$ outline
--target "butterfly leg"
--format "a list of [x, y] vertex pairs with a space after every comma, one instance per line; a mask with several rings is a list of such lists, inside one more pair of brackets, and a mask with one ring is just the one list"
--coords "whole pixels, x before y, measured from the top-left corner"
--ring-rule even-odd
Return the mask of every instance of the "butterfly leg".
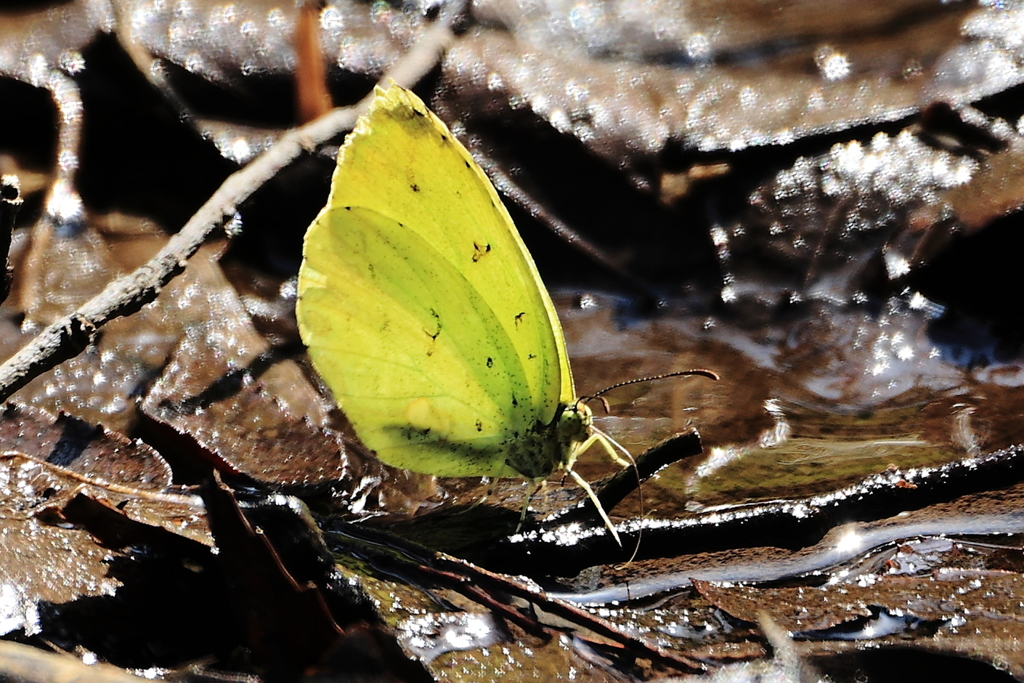
[[536, 478], [531, 481], [531, 485], [524, 498], [521, 510], [520, 519], [516, 529], [516, 534], [520, 531], [525, 521], [528, 510], [530, 500], [543, 486], [545, 479], [543, 478]]
[[494, 494], [500, 481], [501, 480], [496, 477], [491, 480], [485, 493], [466, 508], [463, 512], [467, 512], [474, 509], [483, 503]]
[[586, 493], [597, 509], [601, 518], [617, 544], [621, 547], [622, 544], [618, 534], [611, 521], [592, 488], [586, 480], [572, 469], [566, 468], [569, 474]]
[[625, 459], [615, 451], [612, 445], [614, 442], [606, 435], [602, 432], [596, 432], [596, 429], [576, 450], [577, 454], [581, 454], [587, 450], [596, 443], [600, 443], [612, 461], [624, 468], [633, 466], [632, 462]]

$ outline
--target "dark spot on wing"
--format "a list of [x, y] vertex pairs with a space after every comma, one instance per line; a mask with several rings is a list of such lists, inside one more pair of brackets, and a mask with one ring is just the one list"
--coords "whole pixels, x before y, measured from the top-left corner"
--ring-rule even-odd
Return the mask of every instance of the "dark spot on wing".
[[514, 393], [512, 396], [512, 406], [514, 407], [518, 407], [518, 400]]
[[413, 192], [419, 192], [420, 190], [419, 185], [414, 183], [410, 185], [410, 187]]
[[[442, 325], [439, 314], [434, 309], [430, 309], [430, 315], [434, 318], [436, 325], [436, 329], [432, 334], [429, 330], [424, 330], [424, 333], [431, 338], [432, 342], [435, 342], [441, 333], [442, 329]], [[427, 351], [427, 357], [432, 356], [434, 349], [434, 345], [432, 345]]]
[[347, 211], [351, 211], [352, 207], [353, 206], [346, 206], [343, 208]]
[[471, 166], [469, 162], [464, 160], [464, 163], [467, 169], [471, 169]]
[[478, 420], [476, 420], [476, 428], [478, 432], [482, 432], [483, 424], [482, 426], [482, 421]]
[[472, 258], [472, 262], [478, 262], [484, 256], [491, 251], [491, 244], [486, 244], [482, 245], [474, 241], [474, 254]]
[[522, 322], [526, 314], [526, 312], [521, 312], [515, 316], [515, 323], [518, 327], [518, 324]]
[[493, 358], [489, 357], [488, 357], [486, 361], [486, 364], [488, 368], [494, 367], [493, 366]]
[[529, 354], [528, 355], [528, 359], [535, 359], [537, 356], [535, 354], [531, 353]]
[[444, 134], [441, 134], [440, 138], [441, 136], [442, 141], [447, 142], [445, 143], [449, 142], [449, 138]]
[[436, 330], [432, 333], [425, 330], [426, 334], [432, 338], [430, 339], [436, 340], [439, 336], [441, 332], [442, 326], [439, 315], [434, 309], [430, 309], [430, 315], [434, 318], [436, 325]]

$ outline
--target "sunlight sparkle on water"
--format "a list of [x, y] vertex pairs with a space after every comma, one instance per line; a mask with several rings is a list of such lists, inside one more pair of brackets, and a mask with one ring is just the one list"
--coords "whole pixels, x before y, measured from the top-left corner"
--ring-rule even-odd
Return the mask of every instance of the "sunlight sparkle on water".
[[685, 50], [688, 57], [694, 61], [700, 62], [709, 61], [712, 55], [710, 42], [704, 34], [698, 33], [691, 35], [686, 44]]
[[67, 223], [77, 219], [81, 216], [83, 209], [82, 200], [71, 184], [65, 180], [60, 179], [52, 186], [46, 207], [47, 213], [59, 224]]
[[818, 60], [818, 67], [825, 79], [829, 81], [836, 81], [844, 79], [850, 74], [850, 63], [846, 55], [829, 50], [827, 54], [821, 55]]
[[864, 543], [863, 537], [854, 529], [850, 529], [844, 533], [836, 543], [836, 549], [842, 552], [854, 552], [859, 550], [863, 547]]

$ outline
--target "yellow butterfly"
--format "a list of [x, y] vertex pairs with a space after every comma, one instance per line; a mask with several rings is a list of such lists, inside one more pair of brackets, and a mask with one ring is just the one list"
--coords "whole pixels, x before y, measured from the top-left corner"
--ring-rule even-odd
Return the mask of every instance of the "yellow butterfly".
[[313, 363], [366, 446], [388, 465], [440, 476], [526, 477], [538, 485], [556, 469], [563, 469], [587, 492], [617, 542], [619, 537], [588, 483], [572, 469], [579, 455], [598, 442], [619, 465], [628, 466], [605, 436], [593, 428], [590, 408], [577, 400], [560, 322], [535, 265], [495, 189], [467, 151], [416, 95], [393, 84], [387, 91], [378, 88], [368, 114], [361, 118], [341, 149], [328, 203], [307, 231], [298, 283], [297, 319]]

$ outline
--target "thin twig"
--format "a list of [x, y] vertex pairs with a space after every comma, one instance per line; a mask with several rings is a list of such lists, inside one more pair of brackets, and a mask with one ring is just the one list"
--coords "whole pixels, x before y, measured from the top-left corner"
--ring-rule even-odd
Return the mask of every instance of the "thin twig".
[[[686, 656], [663, 647], [573, 603], [554, 599], [527, 581], [481, 568], [460, 558], [427, 549], [412, 542], [365, 526], [336, 521], [330, 529], [329, 539], [346, 546], [344, 551], [367, 559], [373, 564], [381, 560], [389, 564], [403, 563], [405, 571], [429, 577], [438, 584], [455, 591], [517, 624], [530, 633], [539, 634], [551, 628], [532, 617], [511, 615], [511, 607], [498, 608], [495, 596], [506, 595], [521, 599], [570, 624], [584, 629], [652, 660], [685, 672], [700, 672], [705, 669], [700, 663]], [[332, 547], [332, 552], [338, 552], [339, 547]]]
[[[66, 317], [50, 325], [0, 367], [0, 401], [5, 401], [16, 391], [44, 372], [75, 356], [87, 347], [98, 329], [113, 319], [132, 314], [155, 299], [164, 286], [185, 268], [188, 260], [210, 236], [219, 231], [235, 216], [238, 206], [275, 175], [305, 152], [310, 152], [353, 127], [356, 119], [368, 106], [371, 94], [355, 105], [337, 109], [309, 124], [286, 133], [278, 142], [248, 165], [227, 178], [210, 198], [152, 259], [131, 273], [111, 282], [103, 291]], [[425, 32], [411, 49], [382, 79], [383, 83], [393, 82], [411, 87], [438, 64], [440, 58], [454, 40], [454, 34], [446, 23], [440, 21]]]

